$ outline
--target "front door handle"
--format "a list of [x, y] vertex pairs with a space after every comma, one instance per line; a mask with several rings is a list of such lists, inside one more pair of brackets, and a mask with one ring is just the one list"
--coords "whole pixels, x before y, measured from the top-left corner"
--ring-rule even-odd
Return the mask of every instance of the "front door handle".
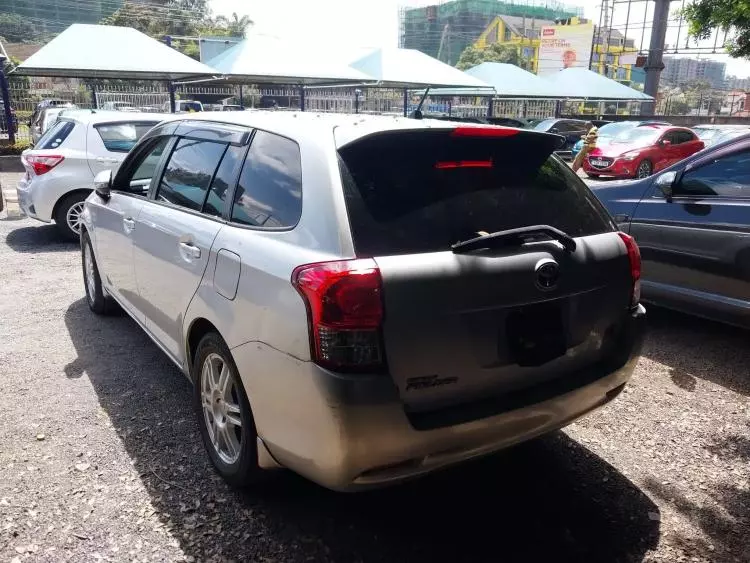
[[621, 223], [629, 221], [629, 215], [625, 214], [617, 214], [613, 217], [617, 223]]
[[130, 217], [126, 217], [124, 218], [123, 219], [123, 224], [125, 232], [128, 234], [132, 233], [135, 227], [135, 221]]
[[201, 249], [193, 244], [185, 242], [179, 243], [181, 253], [187, 259], [199, 259], [201, 256]]

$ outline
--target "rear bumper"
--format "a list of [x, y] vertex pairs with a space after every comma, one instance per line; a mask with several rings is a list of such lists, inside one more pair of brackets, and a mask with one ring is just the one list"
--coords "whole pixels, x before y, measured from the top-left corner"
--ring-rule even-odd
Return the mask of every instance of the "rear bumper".
[[433, 425], [420, 431], [404, 410], [397, 391], [390, 378], [343, 376], [326, 371], [311, 363], [297, 360], [257, 342], [234, 348], [233, 353], [252, 407], [258, 433], [277, 462], [328, 488], [344, 491], [359, 490], [403, 481], [458, 462], [485, 455], [565, 426], [585, 414], [609, 402], [620, 392], [633, 373], [642, 342], [646, 310], [640, 307], [632, 315], [619, 338], [622, 354], [593, 378], [586, 379], [583, 384], [530, 404], [500, 411], [463, 422]]
[[25, 176], [17, 185], [16, 189], [19, 206], [23, 213], [29, 217], [43, 221], [48, 222], [51, 220], [42, 218], [41, 218], [36, 208], [37, 207], [34, 200], [34, 191], [30, 183]]

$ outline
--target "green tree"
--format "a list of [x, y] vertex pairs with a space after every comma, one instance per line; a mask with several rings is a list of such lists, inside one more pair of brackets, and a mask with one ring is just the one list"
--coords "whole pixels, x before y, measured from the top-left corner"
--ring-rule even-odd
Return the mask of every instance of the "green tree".
[[11, 43], [32, 41], [40, 37], [41, 33], [33, 23], [27, 19], [12, 13], [0, 12], [0, 36]]
[[[219, 35], [245, 37], [245, 29], [253, 22], [246, 16], [238, 17], [236, 12], [231, 19], [221, 16], [214, 19], [210, 14], [206, 0], [168, 0], [157, 8], [134, 2], [126, 1], [121, 8], [108, 17], [102, 20], [101, 24], [129, 27], [134, 28], [160, 41], [167, 36], [182, 36], [193, 37]], [[174, 39], [171, 46], [192, 58], [199, 58], [199, 48], [197, 42], [183, 39]]]
[[698, 39], [704, 39], [709, 38], [715, 29], [732, 30], [732, 39], [728, 41], [727, 50], [730, 55], [736, 57], [750, 58], [750, 0], [694, 0], [681, 12], [688, 24], [690, 35]]
[[520, 54], [518, 47], [511, 45], [505, 45], [498, 43], [494, 43], [480, 49], [470, 44], [461, 54], [456, 67], [461, 70], [466, 70], [484, 62], [496, 62], [512, 64], [524, 68], [526, 67], [526, 62]]
[[233, 11], [231, 19], [221, 15], [216, 17], [213, 22], [215, 27], [226, 29], [226, 35], [234, 37], [245, 37], [247, 28], [253, 25], [254, 23], [246, 14], [239, 18], [237, 13]]

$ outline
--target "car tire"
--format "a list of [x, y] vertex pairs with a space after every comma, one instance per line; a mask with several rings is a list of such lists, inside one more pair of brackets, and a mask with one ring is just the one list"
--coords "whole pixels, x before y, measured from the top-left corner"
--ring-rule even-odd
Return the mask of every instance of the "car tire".
[[648, 160], [644, 160], [639, 163], [635, 173], [635, 179], [641, 179], [646, 178], [652, 175], [653, 171], [653, 167], [652, 163]]
[[83, 203], [88, 195], [86, 192], [74, 192], [62, 198], [57, 204], [54, 215], [55, 224], [61, 236], [65, 239], [71, 241], [76, 241], [80, 238], [81, 219], [81, 215], [83, 211]]
[[99, 315], [107, 315], [114, 311], [117, 307], [116, 303], [105, 291], [102, 284], [91, 241], [88, 233], [84, 232], [81, 236], [82, 262], [83, 277], [87, 303], [92, 311]]
[[236, 488], [243, 488], [253, 484], [263, 477], [264, 471], [258, 466], [257, 434], [251, 409], [237, 369], [228, 347], [220, 335], [211, 331], [201, 339], [196, 349], [192, 370], [194, 408], [203, 442], [216, 471], [227, 483]]

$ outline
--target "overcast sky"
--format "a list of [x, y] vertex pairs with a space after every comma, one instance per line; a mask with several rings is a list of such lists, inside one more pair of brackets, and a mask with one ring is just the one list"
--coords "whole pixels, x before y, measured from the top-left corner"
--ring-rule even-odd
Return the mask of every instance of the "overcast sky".
[[[215, 14], [231, 15], [233, 11], [241, 15], [247, 15], [256, 22], [255, 31], [322, 45], [337, 45], [341, 50], [367, 47], [398, 46], [398, 10], [401, 5], [417, 6], [434, 4], [436, 0], [317, 0], [313, 2], [306, 0], [211, 0], [211, 6]], [[649, 33], [642, 34], [643, 22], [649, 27], [652, 19], [653, 3], [649, 2], [649, 11], [644, 20], [644, 2], [634, 3], [631, 8], [630, 23], [627, 35], [640, 47], [643, 36], [644, 48], [648, 47]], [[750, 76], [750, 62], [719, 55], [708, 57], [727, 62], [727, 73], [739, 76]], [[574, 0], [566, 3], [583, 7], [585, 16], [598, 23], [601, 0]], [[614, 16], [613, 26], [624, 33], [627, 8], [625, 4], [618, 4]], [[673, 45], [677, 39], [677, 22], [673, 22], [667, 36], [667, 43]], [[680, 41], [680, 46], [684, 47], [684, 29]], [[707, 41], [710, 47], [714, 41]]]

